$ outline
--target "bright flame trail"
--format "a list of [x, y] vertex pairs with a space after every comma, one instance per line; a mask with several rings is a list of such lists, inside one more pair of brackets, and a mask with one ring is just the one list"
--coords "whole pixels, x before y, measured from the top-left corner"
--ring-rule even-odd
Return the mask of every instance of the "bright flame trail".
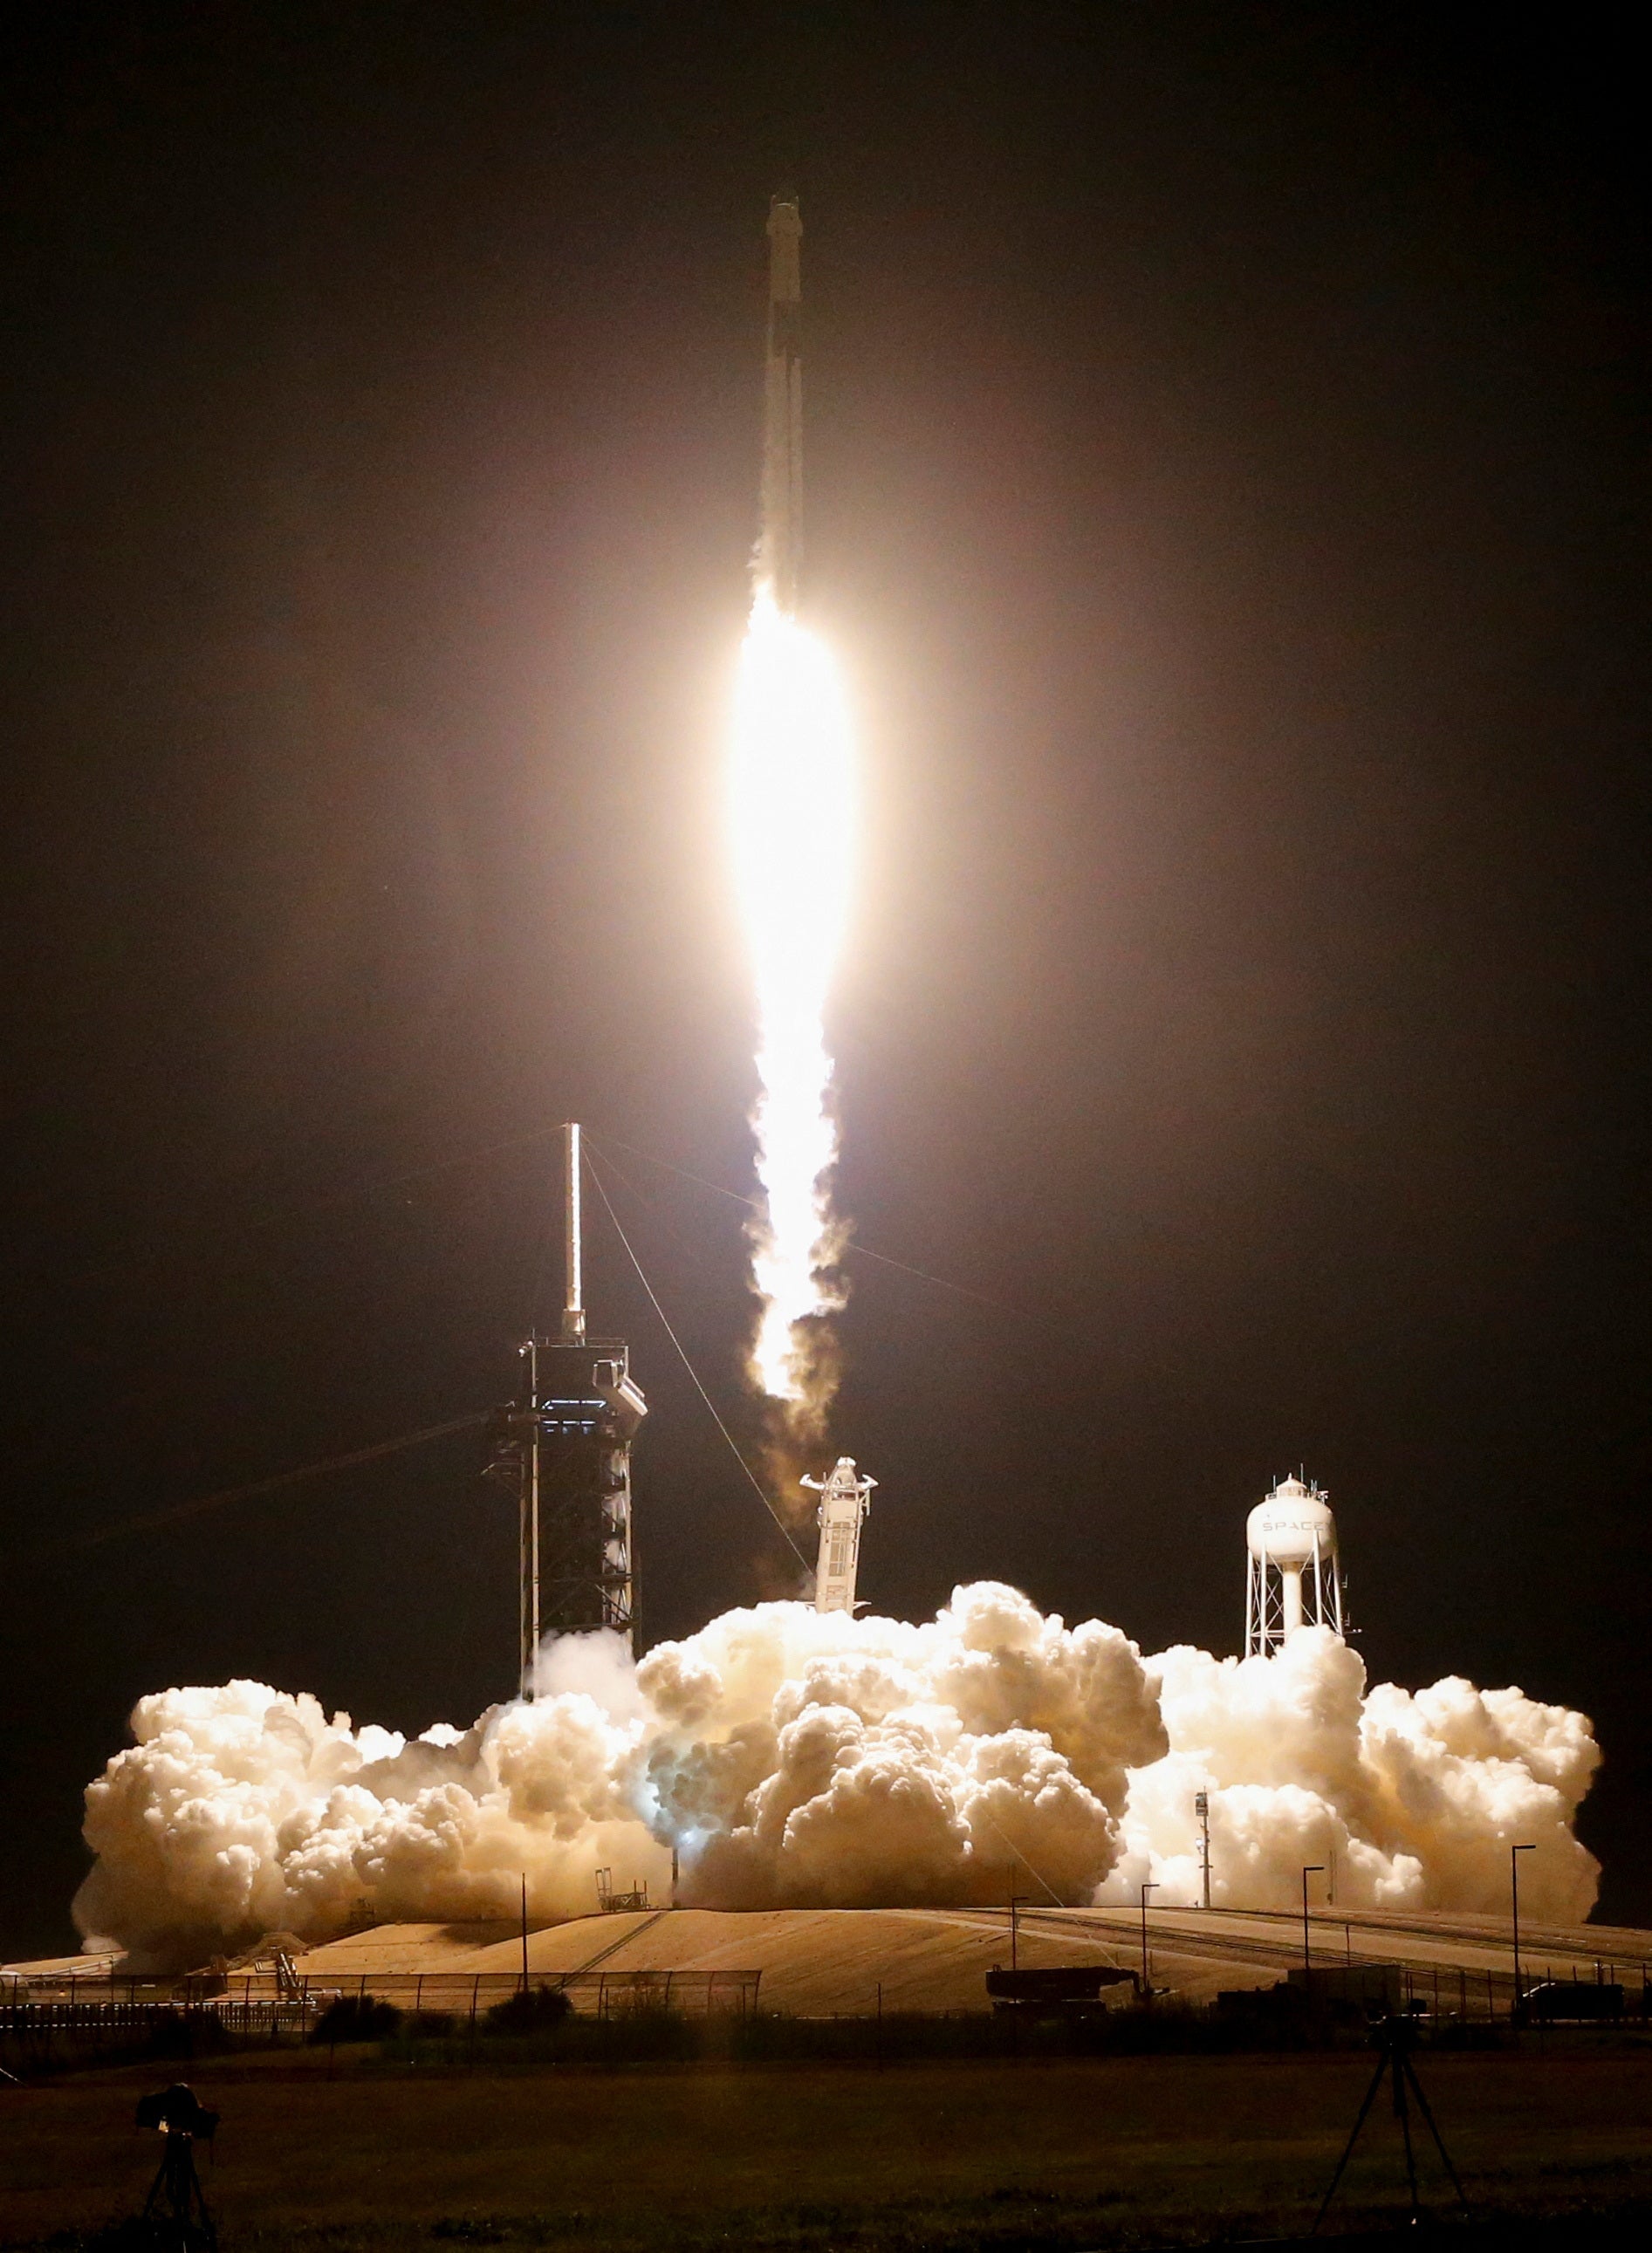
[[842, 1304], [831, 1269], [841, 1243], [830, 1206], [830, 1177], [838, 1147], [823, 1020], [830, 980], [847, 924], [855, 822], [855, 785], [852, 733], [840, 679], [828, 650], [759, 587], [742, 655], [735, 693], [730, 782], [731, 834], [738, 899], [753, 958], [758, 1015], [758, 1098], [753, 1118], [763, 1209], [752, 1227], [754, 1287], [763, 1306], [751, 1361], [760, 1388], [806, 1425], [825, 1410], [824, 1384], [803, 1323]]

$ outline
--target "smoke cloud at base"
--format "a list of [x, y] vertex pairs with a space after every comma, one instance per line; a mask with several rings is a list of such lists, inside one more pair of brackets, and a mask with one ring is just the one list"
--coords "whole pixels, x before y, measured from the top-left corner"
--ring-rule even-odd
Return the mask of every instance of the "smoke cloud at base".
[[1126, 1850], [1098, 1892], [1100, 1901], [1137, 1901], [1142, 1881], [1157, 1882], [1161, 1903], [1202, 1898], [1195, 1796], [1209, 1791], [1213, 1905], [1281, 1908], [1300, 1905], [1303, 1866], [1321, 1865], [1312, 1898], [1354, 1907], [1508, 1914], [1511, 1844], [1536, 1847], [1521, 1875], [1521, 1901], [1534, 1917], [1580, 1922], [1595, 1901], [1600, 1866], [1572, 1834], [1572, 1820], [1601, 1757], [1587, 1718], [1508, 1688], [1486, 1692], [1453, 1676], [1415, 1694], [1385, 1683], [1369, 1688], [1359, 1654], [1323, 1627], [1300, 1629], [1272, 1658], [1223, 1659], [1181, 1645], [1146, 1662], [1171, 1746], [1167, 1756], [1133, 1773], [1124, 1821]]
[[135, 1740], [87, 1790], [86, 1838], [98, 1858], [74, 1904], [81, 1932], [121, 1943], [139, 1964], [184, 1966], [284, 1929], [319, 1941], [359, 1922], [515, 1918], [523, 1874], [535, 1918], [588, 1913], [599, 1865], [666, 1898], [673, 1845], [680, 1850], [681, 1903], [711, 1907], [942, 1905], [1003, 1901], [1012, 1886], [1071, 1903], [1128, 1899], [1151, 1877], [1163, 1903], [1199, 1898], [1194, 1794], [1209, 1790], [1214, 1900], [1234, 1907], [1292, 1907], [1304, 1862], [1335, 1862], [1339, 1902], [1492, 1911], [1505, 1905], [1509, 1845], [1532, 1841], [1521, 1894], [1533, 1917], [1581, 1918], [1593, 1901], [1598, 1869], [1570, 1827], [1600, 1754], [1583, 1716], [1451, 1678], [1418, 1694], [1366, 1684], [1359, 1656], [1321, 1629], [1302, 1629], [1274, 1660], [1221, 1661], [1182, 1646], [1147, 1660], [1119, 1630], [1093, 1620], [1070, 1629], [1007, 1586], [962, 1587], [931, 1622], [824, 1615], [791, 1601], [731, 1611], [633, 1664], [615, 1636], [570, 1637], [547, 1648], [537, 1701], [492, 1706], [466, 1732], [439, 1724], [413, 1741], [254, 1682], [167, 1691], [142, 1700], [131, 1718]]

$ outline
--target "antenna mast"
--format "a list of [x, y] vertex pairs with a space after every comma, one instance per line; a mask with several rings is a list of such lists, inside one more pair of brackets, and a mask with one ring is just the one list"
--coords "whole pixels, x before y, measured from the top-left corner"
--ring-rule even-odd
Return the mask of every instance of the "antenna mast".
[[585, 1338], [585, 1316], [582, 1301], [582, 1187], [581, 1127], [571, 1122], [563, 1128], [565, 1164], [564, 1201], [566, 1260], [566, 1291], [561, 1335], [564, 1344], [582, 1344]]
[[519, 1349], [523, 1379], [518, 1400], [494, 1419], [495, 1451], [488, 1472], [516, 1493], [519, 1515], [519, 1685], [526, 1701], [536, 1695], [535, 1671], [541, 1636], [610, 1628], [631, 1641], [634, 1606], [630, 1454], [631, 1440], [647, 1410], [644, 1396], [629, 1375], [627, 1345], [621, 1340], [587, 1337], [582, 1286], [581, 1128], [571, 1122], [563, 1128], [566, 1285], [559, 1338], [531, 1334]]

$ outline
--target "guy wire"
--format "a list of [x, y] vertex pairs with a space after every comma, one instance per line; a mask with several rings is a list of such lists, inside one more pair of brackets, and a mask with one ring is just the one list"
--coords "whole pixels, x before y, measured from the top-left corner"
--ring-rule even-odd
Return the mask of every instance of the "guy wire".
[[[851, 1238], [845, 1246], [842, 1257], [865, 1259], [902, 1272], [947, 1292], [1012, 1315], [1021, 1323], [1040, 1327], [1049, 1326], [1003, 1301], [938, 1276]], [[605, 1133], [602, 1139], [658, 1168], [756, 1212], [763, 1210], [763, 1201], [735, 1191], [629, 1143], [621, 1138]], [[596, 1140], [587, 1128], [588, 1142]]]
[[480, 1411], [274, 1475], [133, 1516], [20, 1554], [22, 1558], [55, 1555], [93, 1548], [125, 1535], [178, 1522], [227, 1504], [260, 1497], [316, 1477], [355, 1468], [485, 1423], [491, 1411]]
[[765, 1493], [738, 1447], [676, 1334], [621, 1224], [596, 1168], [588, 1142], [586, 1152], [588, 1170], [621, 1242], [657, 1315], [691, 1378], [726, 1441], [761, 1502], [805, 1571], [810, 1570], [809, 1562]]
[[1067, 1906], [1056, 1890], [1000, 1828], [990, 1814], [986, 1814], [985, 1819], [1004, 1844], [1049, 1896], [1053, 1903], [1059, 1908]]

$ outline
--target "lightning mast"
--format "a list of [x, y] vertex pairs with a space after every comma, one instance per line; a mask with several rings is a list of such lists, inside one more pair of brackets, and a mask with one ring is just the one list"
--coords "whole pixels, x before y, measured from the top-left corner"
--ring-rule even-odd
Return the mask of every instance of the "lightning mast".
[[573, 1123], [564, 1128], [565, 1295], [558, 1338], [531, 1333], [519, 1348], [519, 1398], [494, 1418], [494, 1454], [487, 1472], [516, 1494], [519, 1516], [519, 1679], [523, 1698], [534, 1697], [537, 1654], [542, 1636], [611, 1629], [631, 1642], [635, 1615], [630, 1445], [647, 1408], [643, 1395], [630, 1376], [624, 1341], [587, 1336], [582, 1280], [581, 1129]]

